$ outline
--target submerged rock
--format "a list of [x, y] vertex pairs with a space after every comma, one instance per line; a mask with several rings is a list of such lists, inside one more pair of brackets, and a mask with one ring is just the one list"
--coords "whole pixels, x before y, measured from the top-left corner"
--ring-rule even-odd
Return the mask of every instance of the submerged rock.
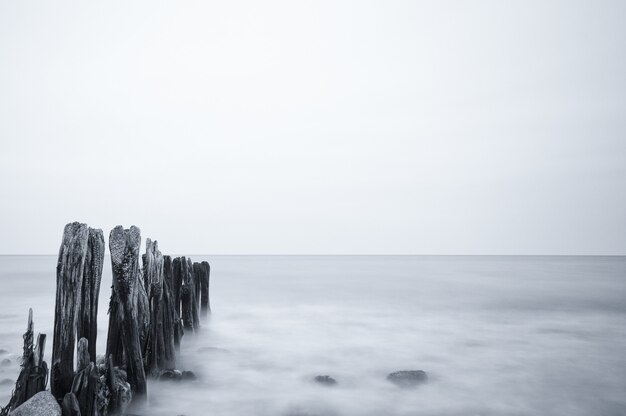
[[327, 386], [333, 386], [337, 384], [337, 382], [335, 379], [328, 375], [319, 375], [315, 377], [314, 377], [313, 381], [319, 384]]
[[61, 416], [61, 408], [52, 394], [48, 391], [43, 391], [36, 394], [24, 403], [13, 410], [10, 414], [10, 416]]
[[424, 384], [428, 382], [428, 376], [424, 371], [420, 370], [405, 370], [391, 373], [387, 376], [387, 380], [401, 387], [415, 387], [421, 384]]
[[4, 379], [0, 380], [0, 386], [5, 386], [14, 384], [14, 381], [11, 379], [5, 378], [7, 379]]
[[159, 380], [166, 381], [178, 381], [182, 379], [183, 375], [179, 370], [163, 370], [159, 376]]
[[10, 361], [7, 357], [0, 362], [0, 367], [6, 367], [11, 365], [11, 359]]
[[196, 380], [197, 378], [197, 377], [193, 371], [183, 371], [182, 374], [182, 379], [185, 380]]
[[160, 373], [159, 380], [164, 381], [190, 381], [198, 379], [193, 371], [181, 371], [173, 369], [164, 370]]
[[9, 353], [8, 352], [6, 349], [0, 349], [0, 355], [4, 355]]

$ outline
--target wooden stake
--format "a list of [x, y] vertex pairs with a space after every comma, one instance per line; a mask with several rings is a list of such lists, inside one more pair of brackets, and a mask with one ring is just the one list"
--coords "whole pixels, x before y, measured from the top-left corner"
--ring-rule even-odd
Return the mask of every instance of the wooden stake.
[[29, 311], [27, 329], [23, 336], [24, 342], [21, 369], [10, 400], [6, 407], [0, 409], [0, 416], [6, 416], [11, 411], [19, 406], [39, 392], [45, 390], [46, 386], [48, 370], [47, 364], [43, 360], [43, 356], [45, 345], [46, 335], [41, 333], [38, 337], [36, 346], [33, 345], [34, 328], [32, 308]]
[[77, 322], [77, 338], [80, 339], [84, 337], [88, 340], [90, 361], [96, 362], [97, 317], [98, 309], [98, 303], [103, 266], [105, 246], [102, 230], [89, 228], [88, 241], [83, 277], [81, 300], [77, 314], [79, 318]]
[[[122, 337], [121, 343], [123, 347], [128, 377], [135, 399], [142, 401], [146, 400], [147, 389], [139, 334], [138, 311], [136, 300], [141, 287], [141, 279], [139, 275], [138, 257], [141, 240], [139, 228], [132, 226], [129, 230], [117, 225], [110, 233], [109, 244], [111, 255], [113, 278], [113, 285], [119, 304], [117, 318], [121, 318], [121, 322], [118, 320], [113, 323], [116, 328], [121, 329], [116, 335], [109, 330], [109, 334], [115, 337]], [[110, 340], [114, 344], [118, 344], [118, 340]]]
[[74, 369], [73, 365], [74, 359], [76, 310], [80, 300], [85, 260], [88, 244], [89, 231], [87, 225], [76, 222], [66, 225], [59, 253], [57, 267], [57, 282], [53, 345], [52, 353], [51, 386], [52, 393], [59, 401], [63, 399], [66, 393], [70, 391], [74, 375]]

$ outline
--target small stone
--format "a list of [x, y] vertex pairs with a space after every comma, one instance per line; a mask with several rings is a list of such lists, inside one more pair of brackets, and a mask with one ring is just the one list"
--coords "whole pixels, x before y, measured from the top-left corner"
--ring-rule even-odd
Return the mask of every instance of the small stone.
[[428, 376], [424, 371], [420, 370], [407, 370], [403, 371], [399, 371], [391, 373], [387, 376], [387, 380], [395, 384], [400, 387], [414, 387], [428, 382]]
[[183, 371], [182, 374], [182, 379], [185, 380], [196, 380], [197, 378], [197, 377], [193, 371]]
[[183, 374], [178, 370], [164, 370], [159, 377], [159, 380], [166, 381], [179, 381], [183, 378]]
[[10, 414], [12, 416], [61, 416], [61, 408], [52, 394], [48, 391], [43, 391], [36, 394], [24, 403], [13, 410]]
[[319, 375], [317, 376], [312, 380], [319, 384], [321, 384], [327, 386], [333, 386], [337, 384], [337, 382], [335, 379], [328, 375]]
[[11, 359], [10, 361], [7, 357], [0, 362], [0, 367], [6, 367], [11, 365]]
[[4, 355], [10, 353], [5, 349], [0, 349], [0, 355]]

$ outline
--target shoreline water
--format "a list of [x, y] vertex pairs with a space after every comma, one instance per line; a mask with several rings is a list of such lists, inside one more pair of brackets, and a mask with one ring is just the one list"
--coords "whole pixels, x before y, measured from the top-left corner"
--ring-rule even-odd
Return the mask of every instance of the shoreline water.
[[[184, 342], [181, 354], [182, 368], [199, 361], [198, 380], [185, 386], [160, 382], [151, 384], [150, 399], [154, 414], [202, 414], [205, 410], [217, 415], [255, 414], [408, 415], [418, 410], [424, 414], [451, 415], [471, 413], [512, 415], [529, 414], [555, 415], [618, 414], [626, 408], [621, 393], [625, 387], [623, 347], [626, 343], [626, 259], [589, 257], [483, 258], [481, 262], [467, 257], [293, 256], [211, 256], [213, 314], [198, 338]], [[53, 313], [56, 257], [0, 257], [0, 278], [6, 289], [0, 294], [0, 348], [19, 353], [29, 305], [34, 308], [36, 330], [50, 335]], [[398, 391], [384, 379], [388, 372], [413, 368], [426, 370], [432, 381], [414, 392]], [[105, 261], [100, 302], [98, 350], [102, 352], [110, 283], [110, 262]], [[339, 381], [331, 390], [310, 383], [311, 376], [328, 373]], [[11, 376], [14, 366], [2, 369], [0, 380]], [[11, 387], [0, 385], [0, 397], [3, 401]], [[207, 259], [196, 255], [194, 261]]]

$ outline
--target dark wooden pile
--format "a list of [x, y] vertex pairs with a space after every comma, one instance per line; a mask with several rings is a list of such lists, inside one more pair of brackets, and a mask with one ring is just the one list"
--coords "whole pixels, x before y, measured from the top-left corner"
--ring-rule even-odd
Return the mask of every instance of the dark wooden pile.
[[77, 311], [82, 303], [82, 288], [84, 268], [89, 238], [89, 229], [86, 224], [75, 223], [67, 224], [64, 231], [62, 243], [60, 248], [57, 266], [57, 280], [53, 344], [50, 383], [52, 393], [58, 400], [62, 400], [65, 393], [70, 391], [74, 375], [74, 358], [76, 331]]
[[204, 261], [200, 263], [193, 263], [193, 268], [195, 279], [197, 291], [197, 302], [200, 302], [201, 308], [201, 316], [206, 317], [210, 311], [209, 294], [209, 284], [210, 266], [208, 262]]
[[113, 357], [113, 364], [125, 367], [134, 401], [145, 401], [147, 392], [146, 379], [143, 358], [143, 341], [140, 336], [148, 322], [147, 311], [141, 307], [142, 299], [141, 291], [145, 292], [141, 282], [138, 258], [141, 241], [139, 228], [132, 226], [129, 230], [117, 225], [111, 232], [109, 238], [109, 247], [111, 255], [113, 282], [113, 287], [110, 305], [110, 313], [109, 330], [107, 344], [107, 355]]
[[[112, 230], [109, 237], [112, 271], [112, 290], [109, 307], [109, 323], [105, 358], [98, 360], [96, 356], [98, 302], [105, 250], [103, 232], [74, 221], [65, 227], [57, 265], [57, 282], [52, 362], [50, 377], [51, 391], [61, 405], [63, 416], [96, 416], [122, 414], [131, 403], [140, 405], [148, 400], [147, 378], [156, 378], [176, 368], [176, 355], [184, 334], [194, 334], [200, 330], [200, 310], [203, 317], [209, 313], [209, 266], [208, 262], [194, 263], [187, 257], [172, 258], [159, 252], [157, 241], [146, 240], [146, 252], [142, 256], [143, 270], [139, 266], [139, 253], [141, 241], [140, 229], [132, 225], [128, 230], [119, 225]], [[32, 314], [31, 310], [28, 329], [24, 337], [24, 353], [22, 369], [9, 405], [0, 411], [3, 416], [46, 387], [47, 365], [42, 359], [46, 334], [38, 336], [37, 347], [33, 347]], [[77, 351], [77, 368], [74, 370], [74, 351]]]
[[34, 342], [34, 333], [33, 314], [32, 309], [29, 309], [28, 323], [26, 332], [23, 337], [24, 341], [21, 369], [11, 398], [6, 407], [0, 409], [0, 416], [7, 416], [11, 410], [17, 407], [39, 392], [45, 390], [47, 382], [48, 372], [47, 364], [43, 359], [46, 338], [45, 334], [38, 334], [36, 345]]

